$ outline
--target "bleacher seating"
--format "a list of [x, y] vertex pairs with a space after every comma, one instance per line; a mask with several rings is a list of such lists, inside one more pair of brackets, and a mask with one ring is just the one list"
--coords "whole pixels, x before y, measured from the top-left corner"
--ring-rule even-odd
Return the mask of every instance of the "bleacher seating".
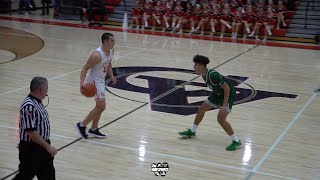
[[[79, 0], [65, 0], [61, 6], [60, 8], [59, 17], [65, 19], [74, 19], [79, 20], [80, 15], [79, 14], [80, 11], [79, 8], [80, 7]], [[107, 21], [108, 19], [109, 14], [110, 14], [114, 13], [115, 9], [115, 5], [116, 6], [120, 4], [120, 0], [104, 0], [105, 8], [107, 14], [105, 15], [104, 20]], [[99, 18], [98, 14], [97, 16], [96, 14], [95, 18]]]

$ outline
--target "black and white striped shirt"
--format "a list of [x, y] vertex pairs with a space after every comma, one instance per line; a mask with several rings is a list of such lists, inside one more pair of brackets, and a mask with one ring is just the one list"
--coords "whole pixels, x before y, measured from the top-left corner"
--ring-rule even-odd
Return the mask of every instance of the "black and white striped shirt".
[[41, 137], [45, 140], [49, 140], [50, 136], [50, 128], [49, 117], [47, 112], [41, 100], [29, 94], [24, 100], [20, 108], [20, 120], [19, 124], [20, 140], [23, 141], [32, 142], [31, 138], [27, 135], [26, 131], [37, 131]]

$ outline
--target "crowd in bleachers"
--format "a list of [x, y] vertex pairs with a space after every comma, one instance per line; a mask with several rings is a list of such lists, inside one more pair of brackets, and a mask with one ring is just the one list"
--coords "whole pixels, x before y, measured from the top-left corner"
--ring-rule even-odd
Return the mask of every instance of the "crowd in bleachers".
[[[37, 7], [35, 1], [33, 0], [0, 0], [0, 12], [5, 12], [11, 14], [12, 10], [12, 4], [17, 2], [18, 3], [18, 7], [17, 12], [20, 14], [32, 14], [32, 11], [36, 11]], [[61, 0], [42, 0], [40, 1], [42, 5], [41, 7], [42, 11], [41, 15], [49, 15], [49, 6], [51, 3], [54, 11], [54, 15], [57, 15], [57, 5], [60, 4]]]
[[200, 33], [200, 35], [204, 35], [206, 31], [210, 31], [209, 35], [215, 35], [217, 31], [220, 31], [220, 38], [224, 37], [226, 30], [231, 32], [231, 37], [235, 39], [239, 37], [239, 34], [243, 34], [242, 38], [246, 39], [249, 36], [259, 40], [258, 34], [265, 36], [263, 40], [267, 40], [267, 37], [272, 35], [272, 29], [286, 28], [287, 26], [286, 21], [285, 23], [287, 9], [292, 9], [294, 6], [294, 0], [288, 0], [284, 2], [280, 0], [267, 0], [269, 1], [261, 0], [256, 1], [252, 0], [201, 0], [197, 2], [193, 2], [186, 0], [168, 0], [142, 1], [136, 0], [132, 9], [132, 22], [129, 28], [142, 29], [149, 28], [153, 31], [160, 28], [164, 32], [169, 30], [173, 33], [183, 33], [183, 29], [190, 29], [188, 33]]

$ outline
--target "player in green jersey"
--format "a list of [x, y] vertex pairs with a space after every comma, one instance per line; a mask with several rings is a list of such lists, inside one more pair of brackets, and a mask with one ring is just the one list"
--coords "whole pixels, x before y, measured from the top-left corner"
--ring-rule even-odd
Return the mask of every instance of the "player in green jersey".
[[185, 138], [190, 138], [195, 136], [197, 127], [201, 122], [207, 110], [208, 111], [214, 107], [220, 107], [217, 117], [217, 120], [222, 127], [226, 132], [232, 139], [232, 143], [228, 146], [227, 146], [226, 150], [231, 151], [241, 148], [241, 142], [237, 136], [234, 132], [230, 124], [226, 120], [227, 116], [231, 111], [233, 103], [235, 99], [236, 93], [235, 89], [232, 83], [229, 81], [217, 71], [211, 69], [207, 69], [207, 65], [209, 62], [209, 58], [201, 55], [196, 55], [193, 60], [194, 64], [195, 62], [194, 68], [196, 73], [202, 76], [205, 82], [212, 91], [212, 92], [209, 96], [202, 104], [199, 108], [193, 124], [191, 129], [189, 129], [186, 131], [179, 132], [179, 135]]

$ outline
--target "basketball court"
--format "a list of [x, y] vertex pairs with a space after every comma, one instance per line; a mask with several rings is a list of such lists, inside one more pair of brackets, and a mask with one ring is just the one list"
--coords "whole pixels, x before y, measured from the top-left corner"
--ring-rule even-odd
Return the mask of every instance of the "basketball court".
[[[176, 35], [136, 31], [122, 32], [118, 28], [90, 29], [68, 22], [53, 22], [49, 23], [45, 20], [24, 20], [20, 17], [3, 18], [0, 22], [0, 136], [0, 178], [12, 179], [14, 175], [9, 176], [17, 171], [19, 162], [17, 144], [19, 140], [18, 128], [20, 104], [29, 91], [29, 83], [34, 76], [43, 76], [49, 80], [49, 92], [50, 101], [47, 108], [50, 118], [52, 144], [60, 150], [55, 157], [56, 178], [65, 180], [114, 179], [246, 179], [258, 180], [299, 179], [320, 180], [320, 120], [320, 98], [314, 90], [320, 83], [320, 46], [277, 42], [255, 42], [250, 40], [233, 42], [228, 39], [203, 38], [198, 36]], [[101, 132], [106, 133], [108, 138], [82, 140], [75, 128], [75, 124], [83, 119], [94, 105], [94, 100], [82, 96], [79, 91], [79, 79], [81, 68], [93, 50], [100, 45], [100, 38], [103, 32], [113, 33], [116, 40], [114, 57], [112, 63], [119, 82], [114, 86], [106, 80], [107, 107], [100, 120]], [[194, 74], [192, 58], [197, 54], [208, 56], [211, 61], [208, 67], [213, 68], [234, 82], [238, 95], [228, 120], [241, 140], [243, 145], [241, 149], [231, 152], [224, 150], [232, 141], [216, 121], [217, 110], [208, 111], [197, 131], [196, 139], [179, 139], [178, 132], [191, 127], [198, 107], [210, 92], [201, 78]], [[164, 177], [151, 171], [152, 164], [167, 163], [169, 168]], [[45, 98], [44, 105], [48, 102]]]

